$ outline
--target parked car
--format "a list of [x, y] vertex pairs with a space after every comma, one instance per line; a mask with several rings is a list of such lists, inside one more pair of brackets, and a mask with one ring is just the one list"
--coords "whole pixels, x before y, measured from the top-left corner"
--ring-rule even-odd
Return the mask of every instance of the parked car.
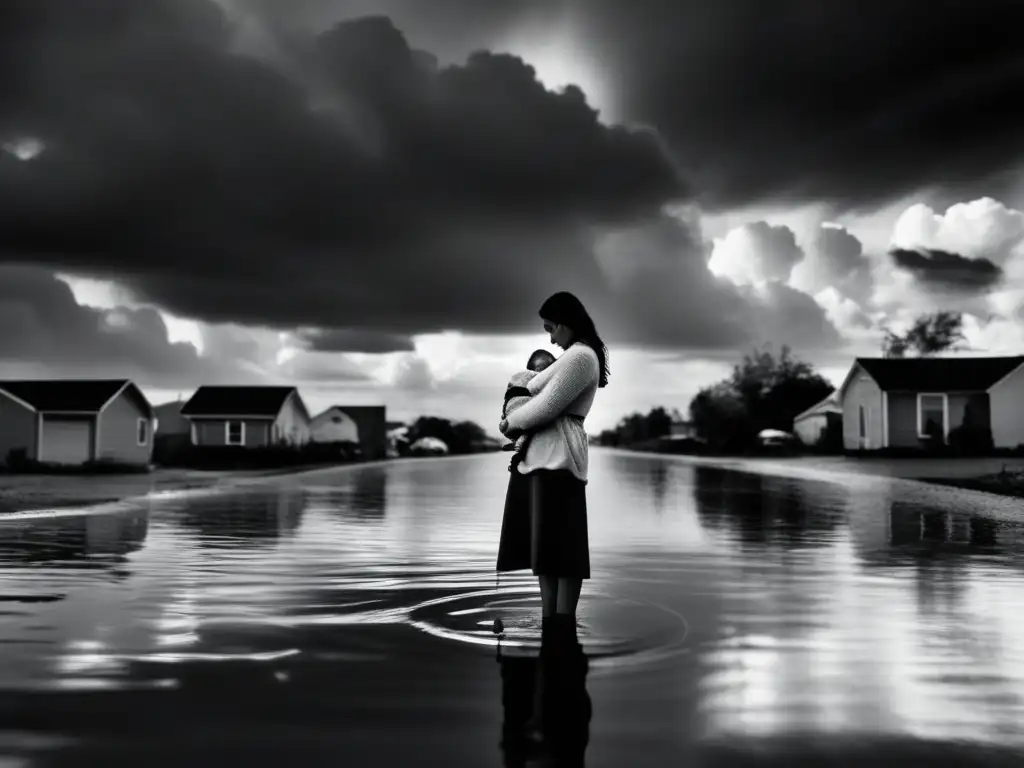
[[758, 435], [758, 439], [760, 448], [766, 451], [774, 453], [787, 453], [795, 451], [800, 444], [797, 438], [792, 434], [781, 430], [769, 429], [764, 429]]
[[410, 454], [414, 456], [432, 456], [447, 455], [449, 451], [448, 447], [443, 441], [438, 438], [432, 437], [424, 437], [415, 441], [410, 447]]

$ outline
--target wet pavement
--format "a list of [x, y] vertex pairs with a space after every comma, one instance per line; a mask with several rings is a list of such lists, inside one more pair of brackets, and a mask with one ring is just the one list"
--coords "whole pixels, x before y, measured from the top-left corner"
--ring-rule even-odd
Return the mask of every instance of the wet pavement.
[[[504, 456], [414, 460], [309, 474], [222, 492], [185, 492], [94, 513], [0, 520], [0, 766], [230, 765], [253, 761], [301, 766], [500, 766], [504, 765], [687, 766], [1021, 765], [1024, 747], [1024, 520], [1019, 501], [894, 479], [757, 466], [724, 468], [659, 457], [595, 451], [589, 492], [593, 579], [585, 584], [577, 631], [541, 629], [535, 581], [523, 573], [495, 578], [493, 566], [506, 474]], [[507, 626], [500, 643], [490, 631], [496, 617]]]

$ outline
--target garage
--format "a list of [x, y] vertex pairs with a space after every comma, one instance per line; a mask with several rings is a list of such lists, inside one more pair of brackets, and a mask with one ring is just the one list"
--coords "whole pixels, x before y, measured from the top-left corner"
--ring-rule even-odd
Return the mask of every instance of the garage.
[[41, 460], [48, 463], [69, 464], [81, 464], [90, 460], [92, 456], [93, 432], [92, 434], [93, 419], [81, 418], [76, 419], [44, 417], [41, 444]]

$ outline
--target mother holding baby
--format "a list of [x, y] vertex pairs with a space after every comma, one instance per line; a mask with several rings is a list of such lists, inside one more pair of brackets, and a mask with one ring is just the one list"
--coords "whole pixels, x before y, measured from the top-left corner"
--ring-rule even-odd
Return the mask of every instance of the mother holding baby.
[[513, 467], [507, 492], [497, 566], [499, 572], [531, 568], [539, 580], [543, 618], [574, 619], [584, 578], [590, 578], [590, 566], [586, 490], [588, 467], [588, 438], [583, 423], [592, 406], [597, 389], [608, 385], [608, 352], [583, 304], [571, 293], [559, 292], [546, 299], [538, 312], [551, 342], [564, 350], [557, 360], [526, 383], [532, 398], [502, 419], [498, 429], [510, 440], [529, 432], [530, 438], [521, 461]]

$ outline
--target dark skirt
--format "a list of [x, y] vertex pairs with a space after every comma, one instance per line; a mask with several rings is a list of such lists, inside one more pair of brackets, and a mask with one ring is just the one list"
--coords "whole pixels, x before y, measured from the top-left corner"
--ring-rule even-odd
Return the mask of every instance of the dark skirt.
[[524, 475], [514, 469], [510, 473], [497, 560], [497, 571], [502, 572], [531, 568], [535, 575], [590, 579], [590, 565], [587, 517], [586, 484], [566, 470], [538, 470]]

